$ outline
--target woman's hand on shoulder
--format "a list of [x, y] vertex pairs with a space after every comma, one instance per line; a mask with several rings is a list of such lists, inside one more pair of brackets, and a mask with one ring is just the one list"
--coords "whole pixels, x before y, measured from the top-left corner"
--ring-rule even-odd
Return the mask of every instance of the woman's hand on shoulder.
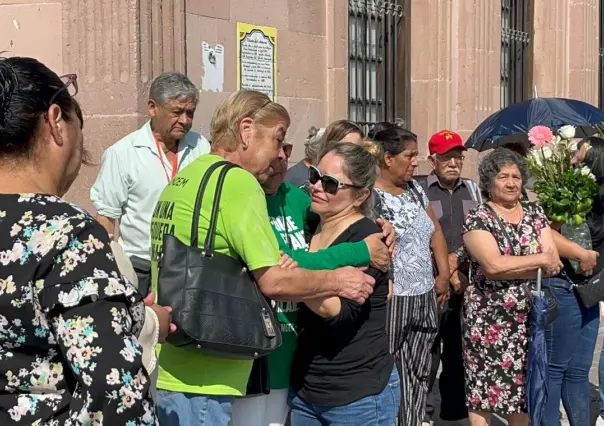
[[391, 255], [389, 251], [387, 246], [382, 242], [382, 234], [377, 233], [369, 236], [364, 239], [368, 249], [370, 256], [370, 264], [371, 266], [384, 272], [388, 271], [390, 265], [391, 259]]
[[281, 257], [279, 261], [279, 265], [281, 268], [288, 269], [294, 269], [298, 267], [298, 265], [296, 261], [288, 255], [282, 251], [280, 252], [281, 256]]
[[382, 235], [385, 240], [385, 244], [391, 256], [394, 257], [394, 253], [396, 241], [396, 231], [393, 225], [388, 221], [382, 218], [377, 218], [376, 223], [382, 230]]

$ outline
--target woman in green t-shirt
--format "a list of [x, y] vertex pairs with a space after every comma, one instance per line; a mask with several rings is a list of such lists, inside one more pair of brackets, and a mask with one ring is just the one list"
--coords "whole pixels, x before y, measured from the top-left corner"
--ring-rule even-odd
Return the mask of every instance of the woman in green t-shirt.
[[[266, 195], [267, 207], [271, 225], [283, 254], [281, 262], [284, 266], [294, 260], [302, 268], [318, 270], [328, 270], [346, 266], [366, 266], [371, 265], [386, 271], [390, 263], [390, 253], [387, 246], [382, 242], [384, 236], [391, 237], [385, 242], [391, 246], [394, 239], [394, 230], [388, 222], [380, 221], [384, 234], [375, 234], [360, 242], [340, 244], [317, 252], [308, 252], [306, 233], [314, 233], [314, 229], [319, 222], [319, 218], [310, 208], [311, 200], [307, 192], [292, 184], [284, 181], [289, 158], [293, 147], [289, 143], [284, 146], [285, 157], [275, 160], [272, 164], [273, 172], [262, 186]], [[282, 346], [268, 356], [268, 362], [271, 393], [266, 395], [237, 399], [233, 406], [233, 426], [271, 426], [284, 425], [288, 414], [287, 400], [291, 365], [296, 346], [297, 336], [296, 319], [299, 305], [295, 302], [273, 302], [277, 312], [277, 318], [280, 324], [283, 340]]]

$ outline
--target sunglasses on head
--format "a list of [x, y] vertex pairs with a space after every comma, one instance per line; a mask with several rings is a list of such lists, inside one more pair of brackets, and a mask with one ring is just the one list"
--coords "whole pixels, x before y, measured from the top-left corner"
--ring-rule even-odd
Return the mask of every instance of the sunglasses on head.
[[340, 188], [347, 188], [345, 187], [360, 189], [362, 187], [351, 184], [343, 183], [337, 177], [330, 175], [323, 175], [316, 167], [311, 165], [309, 168], [309, 182], [313, 185], [320, 181], [324, 191], [331, 195], [336, 195]]

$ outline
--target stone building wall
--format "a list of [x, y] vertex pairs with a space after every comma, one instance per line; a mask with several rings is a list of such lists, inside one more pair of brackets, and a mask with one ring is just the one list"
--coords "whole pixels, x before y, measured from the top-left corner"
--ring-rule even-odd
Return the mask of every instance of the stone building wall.
[[[185, 71], [202, 92], [193, 128], [207, 136], [213, 107], [236, 89], [236, 22], [275, 27], [277, 31], [277, 100], [290, 110], [293, 124], [287, 136], [296, 146], [292, 160], [297, 161], [302, 156], [302, 146], [308, 127], [324, 125], [332, 120], [347, 117], [348, 91], [348, 0], [0, 0], [0, 50], [8, 51], [5, 55], [35, 56], [59, 73], [78, 73], [80, 91], [78, 98], [84, 110], [86, 144], [98, 164], [104, 149], [142, 124], [146, 118], [146, 93], [153, 78], [165, 71]], [[500, 108], [500, 73], [501, 0], [406, 0], [410, 6], [410, 103], [411, 129], [419, 135], [422, 159], [427, 155], [427, 137], [444, 127], [456, 130], [465, 138], [486, 117]], [[599, 13], [597, 0], [533, 0], [533, 32], [530, 45], [532, 78], [540, 96], [574, 97], [597, 105], [598, 81]], [[224, 45], [224, 78], [222, 92], [201, 90], [204, 73], [201, 45], [205, 42], [211, 46]], [[85, 167], [67, 197], [90, 210], [89, 189], [97, 173], [97, 167]], [[477, 165], [477, 156], [469, 153], [464, 169], [471, 176]], [[421, 173], [427, 171], [426, 163], [422, 161]]]

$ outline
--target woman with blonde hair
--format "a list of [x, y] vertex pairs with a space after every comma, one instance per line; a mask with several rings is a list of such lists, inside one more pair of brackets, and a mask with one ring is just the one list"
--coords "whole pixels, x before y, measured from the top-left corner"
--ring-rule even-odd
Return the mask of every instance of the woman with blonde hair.
[[[364, 304], [338, 297], [323, 297], [305, 301], [298, 309], [298, 326], [304, 331], [298, 335], [298, 344], [293, 360], [291, 376], [291, 394], [292, 424], [297, 426], [324, 425], [360, 425], [390, 426], [394, 424], [400, 401], [400, 380], [389, 348], [385, 326], [388, 294], [388, 273], [370, 266], [367, 271], [376, 281], [375, 291]], [[359, 144], [340, 143], [323, 152], [317, 165], [310, 168], [311, 209], [321, 217], [321, 223], [310, 244], [310, 251], [315, 252], [347, 243], [357, 242], [381, 230], [372, 219], [372, 191], [379, 174], [379, 160], [382, 156], [381, 149], [374, 142], [359, 142]]]
[[[214, 251], [241, 260], [250, 272], [264, 295], [275, 300], [301, 301], [323, 297], [339, 296], [363, 303], [371, 292], [375, 280], [355, 268], [349, 267], [331, 271], [315, 271], [282, 268], [277, 240], [268, 218], [265, 195], [260, 184], [268, 179], [272, 172], [272, 162], [278, 158], [284, 158], [284, 140], [291, 119], [286, 109], [260, 92], [244, 90], [233, 93], [216, 109], [211, 122], [212, 149], [210, 154], [202, 156], [181, 171], [164, 190], [157, 203], [170, 204], [169, 215], [162, 209], [156, 209], [152, 221], [152, 229], [168, 230], [184, 244], [190, 245], [192, 217], [201, 180], [215, 164], [225, 160], [240, 166], [230, 170], [226, 175], [221, 193], [214, 239]], [[198, 425], [228, 426], [231, 420], [233, 398], [245, 395], [253, 361], [202, 354], [164, 343], [158, 352], [158, 415], [161, 426]], [[218, 167], [209, 180], [202, 200], [198, 228], [198, 241], [204, 241], [208, 232], [217, 181]], [[161, 283], [157, 281], [158, 260], [164, 231], [152, 233], [153, 288], [161, 290]]]

